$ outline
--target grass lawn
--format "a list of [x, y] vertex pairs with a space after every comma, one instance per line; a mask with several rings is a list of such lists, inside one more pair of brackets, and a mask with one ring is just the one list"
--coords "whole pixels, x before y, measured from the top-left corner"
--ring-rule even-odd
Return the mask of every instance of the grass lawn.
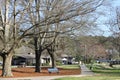
[[[102, 75], [111, 76], [115, 76], [113, 77], [118, 76], [120, 77], [120, 66], [118, 65], [114, 65], [113, 67], [109, 67], [109, 65], [107, 64], [94, 64], [92, 67], [92, 71], [95, 73]], [[91, 65], [86, 65], [89, 67]], [[118, 67], [117, 68], [117, 66], [118, 66]]]
[[81, 67], [78, 65], [62, 65], [57, 67], [60, 67], [58, 68], [69, 69], [79, 69]]
[[[56, 79], [54, 80], [120, 80], [120, 66], [119, 65], [117, 66], [111, 67], [110, 68], [108, 64], [95, 64], [92, 66], [92, 70], [95, 74], [96, 72], [96, 76], [92, 76], [80, 77], [67, 77]], [[87, 65], [88, 69], [91, 65]]]
[[91, 76], [87, 77], [68, 77], [56, 79], [54, 80], [120, 80], [120, 77], [115, 77], [103, 76]]

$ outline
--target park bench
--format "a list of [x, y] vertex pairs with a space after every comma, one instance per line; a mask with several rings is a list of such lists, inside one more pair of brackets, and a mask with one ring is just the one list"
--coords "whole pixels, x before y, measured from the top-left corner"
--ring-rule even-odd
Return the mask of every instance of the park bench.
[[48, 68], [48, 72], [51, 73], [55, 73], [53, 72], [59, 73], [59, 72], [58, 68]]

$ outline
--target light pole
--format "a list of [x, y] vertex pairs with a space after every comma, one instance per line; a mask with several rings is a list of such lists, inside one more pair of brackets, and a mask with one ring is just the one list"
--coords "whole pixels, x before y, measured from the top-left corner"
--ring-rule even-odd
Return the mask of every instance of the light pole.
[[87, 58], [86, 47], [86, 43], [84, 46], [85, 58], [85, 63], [87, 63]]

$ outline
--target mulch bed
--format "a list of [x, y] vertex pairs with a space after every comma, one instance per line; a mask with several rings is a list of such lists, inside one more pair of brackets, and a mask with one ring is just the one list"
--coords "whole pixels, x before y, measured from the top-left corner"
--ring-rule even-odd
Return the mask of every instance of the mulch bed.
[[[12, 70], [14, 77], [13, 75], [14, 79], [16, 77], [29, 77], [42, 76], [54, 76], [67, 75], [76, 75], [80, 74], [81, 71], [78, 69], [67, 69], [57, 68], [59, 69], [59, 73], [58, 74], [56, 73], [49, 73], [47, 69], [49, 68], [47, 67], [42, 68], [42, 69], [41, 73], [37, 73], [33, 71], [35, 71], [35, 69], [31, 67], [25, 67], [23, 68], [13, 68]], [[1, 75], [1, 69], [0, 71], [0, 75]], [[2, 79], [2, 76], [0, 76], [1, 77]]]

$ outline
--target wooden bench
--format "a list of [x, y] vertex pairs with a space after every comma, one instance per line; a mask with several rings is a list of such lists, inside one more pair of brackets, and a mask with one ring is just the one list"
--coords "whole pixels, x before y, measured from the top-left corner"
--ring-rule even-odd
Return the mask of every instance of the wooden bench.
[[48, 68], [48, 72], [51, 73], [55, 73], [53, 72], [59, 73], [59, 72], [58, 68]]

